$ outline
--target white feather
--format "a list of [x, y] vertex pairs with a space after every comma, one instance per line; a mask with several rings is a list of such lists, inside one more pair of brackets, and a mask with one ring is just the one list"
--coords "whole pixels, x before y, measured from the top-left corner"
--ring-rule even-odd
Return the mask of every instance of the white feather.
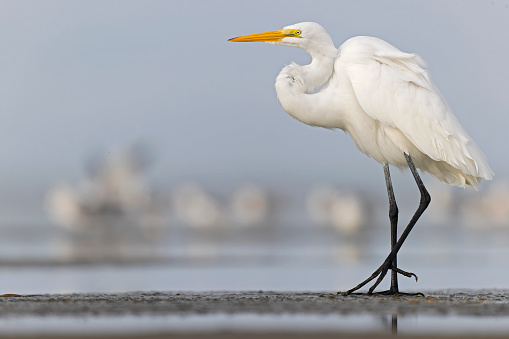
[[[464, 186], [468, 185], [477, 186], [479, 179], [492, 179], [492, 173], [482, 152], [463, 128], [452, 112], [424, 69], [420, 67], [421, 59], [413, 54], [404, 53], [380, 39], [368, 37], [357, 37], [347, 41], [340, 47], [340, 55], [336, 62], [336, 72], [346, 72], [349, 76], [354, 93], [363, 112], [380, 123], [380, 129], [395, 129], [403, 134], [412, 145], [401, 140], [396, 144], [401, 152], [409, 152], [414, 158], [417, 167], [429, 172], [440, 180], [453, 185]], [[415, 146], [421, 154], [415, 154], [411, 146]], [[364, 139], [356, 142], [363, 143]], [[390, 163], [396, 161], [386, 160]]]
[[[290, 115], [309, 125], [341, 129], [349, 133], [359, 150], [381, 163], [386, 163], [399, 167], [408, 167], [403, 151], [411, 156], [416, 167], [431, 174], [441, 181], [451, 185], [477, 187], [481, 179], [491, 180], [493, 174], [484, 155], [456, 118], [422, 66], [424, 62], [419, 56], [401, 51], [383, 40], [371, 37], [357, 37], [349, 39], [336, 51], [329, 39], [316, 37], [329, 34], [317, 23], [302, 23], [286, 27], [303, 30], [301, 39], [285, 38], [279, 44], [303, 48], [313, 56], [312, 64], [301, 66], [293, 63], [285, 67], [276, 79], [276, 89], [280, 103]], [[318, 93], [311, 92], [322, 86]], [[314, 39], [306, 39], [308, 35]]]

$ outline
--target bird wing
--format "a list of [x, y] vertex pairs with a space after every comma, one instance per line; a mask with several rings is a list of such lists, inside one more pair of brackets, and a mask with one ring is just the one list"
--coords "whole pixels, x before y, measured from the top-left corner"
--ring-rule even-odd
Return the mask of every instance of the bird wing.
[[361, 37], [348, 40], [341, 48], [339, 57], [346, 70], [356, 97], [362, 109], [372, 118], [385, 125], [397, 128], [422, 152], [437, 161], [443, 161], [467, 174], [491, 180], [492, 172], [483, 153], [464, 129], [451, 111], [444, 99], [429, 77], [427, 72], [421, 67], [424, 63], [418, 55], [402, 52], [383, 40], [367, 37]]

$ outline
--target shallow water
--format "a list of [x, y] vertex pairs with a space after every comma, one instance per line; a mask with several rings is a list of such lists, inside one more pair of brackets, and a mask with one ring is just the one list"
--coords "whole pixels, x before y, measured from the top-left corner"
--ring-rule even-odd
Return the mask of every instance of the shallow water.
[[[306, 314], [302, 315], [271, 315], [249, 314], [232, 315], [228, 314], [179, 316], [174, 315], [156, 316], [151, 315], [107, 316], [82, 318], [78, 317], [27, 317], [0, 319], [0, 324], [3, 334], [29, 334], [33, 333], [44, 334], [134, 334], [157, 333], [188, 333], [239, 332], [286, 332], [290, 330], [301, 333], [322, 333], [326, 332], [351, 333], [392, 333], [391, 317], [364, 315], [347, 316]], [[504, 334], [509, 333], [509, 322], [497, 317], [467, 317], [451, 316], [446, 318], [439, 316], [407, 316], [398, 318], [398, 334], [467, 334], [471, 335]]]
[[[388, 252], [388, 228], [381, 228], [357, 237], [345, 237], [322, 229], [288, 228], [274, 232], [254, 234], [199, 235], [182, 232], [169, 235], [154, 248], [155, 255], [147, 260], [96, 260], [72, 262], [60, 250], [76, 244], [45, 230], [32, 232], [30, 238], [0, 238], [0, 272], [2, 293], [35, 294], [92, 293], [113, 293], [129, 292], [130, 298], [136, 299], [140, 295], [131, 291], [151, 291], [166, 292], [186, 291], [210, 297], [214, 291], [278, 291], [323, 293], [331, 297], [328, 304], [318, 304], [301, 312], [292, 312], [276, 303], [276, 312], [268, 305], [228, 310], [228, 304], [217, 312], [205, 312], [192, 307], [186, 314], [158, 308], [151, 304], [136, 311], [134, 303], [117, 307], [124, 312], [112, 314], [105, 305], [98, 304], [93, 312], [72, 314], [77, 308], [74, 299], [42, 310], [40, 301], [31, 303], [23, 298], [14, 298], [0, 302], [0, 327], [5, 334], [80, 333], [104, 334], [113, 333], [130, 333], [246, 331], [262, 331], [283, 332], [289, 330], [315, 332], [371, 332], [390, 333], [394, 328], [393, 317], [397, 317], [398, 333], [460, 334], [509, 334], [508, 300], [489, 297], [478, 301], [477, 295], [509, 295], [509, 239], [506, 230], [468, 230], [429, 228], [423, 226], [413, 232], [404, 246], [398, 261], [400, 268], [416, 273], [420, 281], [400, 277], [400, 289], [404, 291], [421, 291], [446, 303], [438, 307], [435, 299], [399, 304], [397, 299], [385, 299], [387, 304], [377, 304], [375, 299], [367, 299], [355, 307], [334, 296], [335, 292], [351, 288], [377, 268]], [[458, 305], [444, 299], [453, 294], [465, 304]], [[105, 296], [89, 294], [88, 298], [100, 300]], [[384, 281], [380, 288], [388, 288], [388, 281]], [[456, 292], [443, 292], [451, 288]], [[127, 248], [135, 252], [137, 248]]]
[[[386, 226], [355, 236], [345, 236], [320, 228], [286, 226], [280, 229], [255, 232], [191, 233], [176, 228], [156, 244], [149, 246], [153, 252], [139, 260], [135, 257], [103, 258], [99, 256], [91, 260], [76, 260], [67, 250], [84, 245], [61, 235], [60, 230], [46, 226], [34, 229], [23, 237], [0, 237], [0, 275], [2, 279], [1, 289], [3, 293], [31, 294], [36, 293], [71, 293], [149, 291], [277, 290], [284, 291], [335, 291], [348, 289], [371, 274], [380, 264], [388, 253], [389, 241]], [[421, 224], [410, 236], [402, 248], [398, 261], [400, 268], [417, 274], [420, 278], [417, 283], [412, 279], [400, 277], [401, 290], [428, 290], [450, 288], [509, 288], [509, 231], [500, 228], [481, 230], [430, 227]], [[130, 254], [141, 252], [139, 246], [127, 243], [122, 252]]]
[[[236, 291], [253, 290], [276, 291], [336, 291], [347, 290], [368, 276], [377, 266], [375, 262], [370, 265], [366, 264], [357, 266], [333, 266], [285, 265], [241, 267], [208, 266], [197, 265], [189, 267], [174, 267], [166, 265], [128, 266], [101, 266], [22, 268], [6, 268], [0, 269], [2, 280], [2, 291], [6, 293], [31, 294], [48, 293], [85, 293], [100, 292], [107, 293], [137, 291]], [[456, 267], [452, 268], [423, 266], [414, 265], [411, 269], [421, 277], [417, 283], [414, 279], [400, 277], [400, 289], [404, 291], [414, 291], [444, 288], [503, 288], [507, 286], [509, 275], [507, 269], [498, 271], [492, 267]], [[383, 282], [382, 288], [387, 287], [389, 282]]]

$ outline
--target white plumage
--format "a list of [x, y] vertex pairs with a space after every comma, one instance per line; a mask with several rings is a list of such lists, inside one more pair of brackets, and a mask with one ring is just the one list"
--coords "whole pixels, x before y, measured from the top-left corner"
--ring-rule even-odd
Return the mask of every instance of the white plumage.
[[[355, 96], [359, 104], [358, 114], [366, 114], [375, 121], [374, 139], [370, 140], [368, 136], [357, 134], [354, 139], [360, 150], [367, 149], [366, 143], [375, 143], [378, 147], [373, 156], [378, 161], [400, 166], [406, 166], [406, 162], [400, 153], [405, 152], [411, 155], [417, 167], [432, 174], [438, 179], [448, 184], [466, 187], [468, 184], [476, 188], [480, 179], [491, 179], [493, 174], [489, 167], [485, 156], [456, 119], [442, 96], [429, 77], [428, 73], [420, 67], [424, 63], [418, 56], [402, 52], [384, 41], [369, 37], [358, 37], [349, 40], [342, 45], [335, 65], [338, 72], [345, 72], [348, 76]], [[394, 158], [390, 148], [396, 148], [399, 157]], [[383, 139], [388, 139], [385, 148]], [[358, 125], [352, 128], [358, 130]]]
[[[270, 40], [269, 43], [304, 48], [313, 58], [309, 65], [301, 66], [293, 63], [285, 67], [277, 78], [275, 87], [282, 106], [291, 116], [309, 125], [334, 129], [339, 128], [350, 134], [357, 148], [380, 163], [387, 163], [401, 168], [408, 166], [402, 152], [410, 154], [416, 167], [433, 175], [439, 180], [451, 185], [476, 188], [481, 179], [491, 180], [493, 174], [483, 153], [459, 123], [426, 71], [421, 67], [425, 64], [419, 56], [401, 51], [381, 39], [361, 36], [349, 39], [337, 50], [328, 34], [318, 23], [306, 22], [285, 27], [281, 32], [287, 35], [277, 40]], [[251, 36], [230, 39], [233, 41], [248, 41]], [[290, 36], [296, 30], [301, 32], [296, 36]]]
[[460, 124], [423, 67], [424, 61], [417, 55], [403, 52], [386, 42], [377, 38], [361, 36], [352, 38], [336, 49], [331, 38], [321, 25], [311, 22], [304, 22], [285, 27], [281, 30], [238, 37], [229, 41], [264, 41], [272, 44], [303, 48], [312, 56], [311, 63], [303, 66], [292, 63], [284, 68], [276, 79], [275, 87], [280, 104], [291, 116], [308, 125], [343, 130], [351, 136], [357, 148], [383, 165], [389, 196], [392, 233], [396, 233], [397, 217], [398, 213], [389, 172], [388, 164], [401, 168], [409, 166], [421, 193], [421, 204], [397, 244], [392, 237], [393, 250], [382, 266], [366, 281], [346, 293], [351, 293], [380, 273], [380, 277], [369, 293], [376, 287], [389, 268], [394, 270], [390, 293], [398, 293], [395, 272], [409, 276], [414, 275], [396, 268], [396, 254], [417, 220], [430, 202], [430, 197], [418, 175], [416, 167], [431, 174], [439, 180], [451, 185], [477, 188], [479, 181], [492, 179], [493, 174], [483, 153]]

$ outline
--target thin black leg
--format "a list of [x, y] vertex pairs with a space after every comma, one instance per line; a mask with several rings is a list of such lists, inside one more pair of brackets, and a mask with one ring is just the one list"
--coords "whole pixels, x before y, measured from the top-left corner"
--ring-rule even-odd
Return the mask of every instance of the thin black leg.
[[355, 287], [341, 294], [347, 295], [359, 289], [377, 277], [378, 278], [373, 286], [369, 290], [367, 294], [372, 294], [374, 289], [376, 288], [383, 279], [387, 273], [388, 269], [391, 269], [408, 277], [414, 276], [417, 281], [417, 276], [412, 273], [406, 272], [392, 266], [393, 261], [395, 260], [398, 252], [419, 218], [426, 209], [431, 201], [431, 198], [420, 177], [411, 158], [408, 154], [404, 153], [405, 158], [412, 173], [419, 189], [421, 196], [420, 202], [418, 207], [412, 218], [393, 248], [391, 252], [381, 266], [367, 279]]
[[[389, 165], [387, 164], [383, 164], [384, 173], [389, 201], [389, 217], [391, 225], [391, 251], [393, 250], [396, 244], [397, 240], [398, 209], [395, 197], [390, 174]], [[399, 294], [397, 270], [391, 269], [391, 281], [390, 294]], [[397, 268], [397, 255], [392, 262], [392, 268]]]

